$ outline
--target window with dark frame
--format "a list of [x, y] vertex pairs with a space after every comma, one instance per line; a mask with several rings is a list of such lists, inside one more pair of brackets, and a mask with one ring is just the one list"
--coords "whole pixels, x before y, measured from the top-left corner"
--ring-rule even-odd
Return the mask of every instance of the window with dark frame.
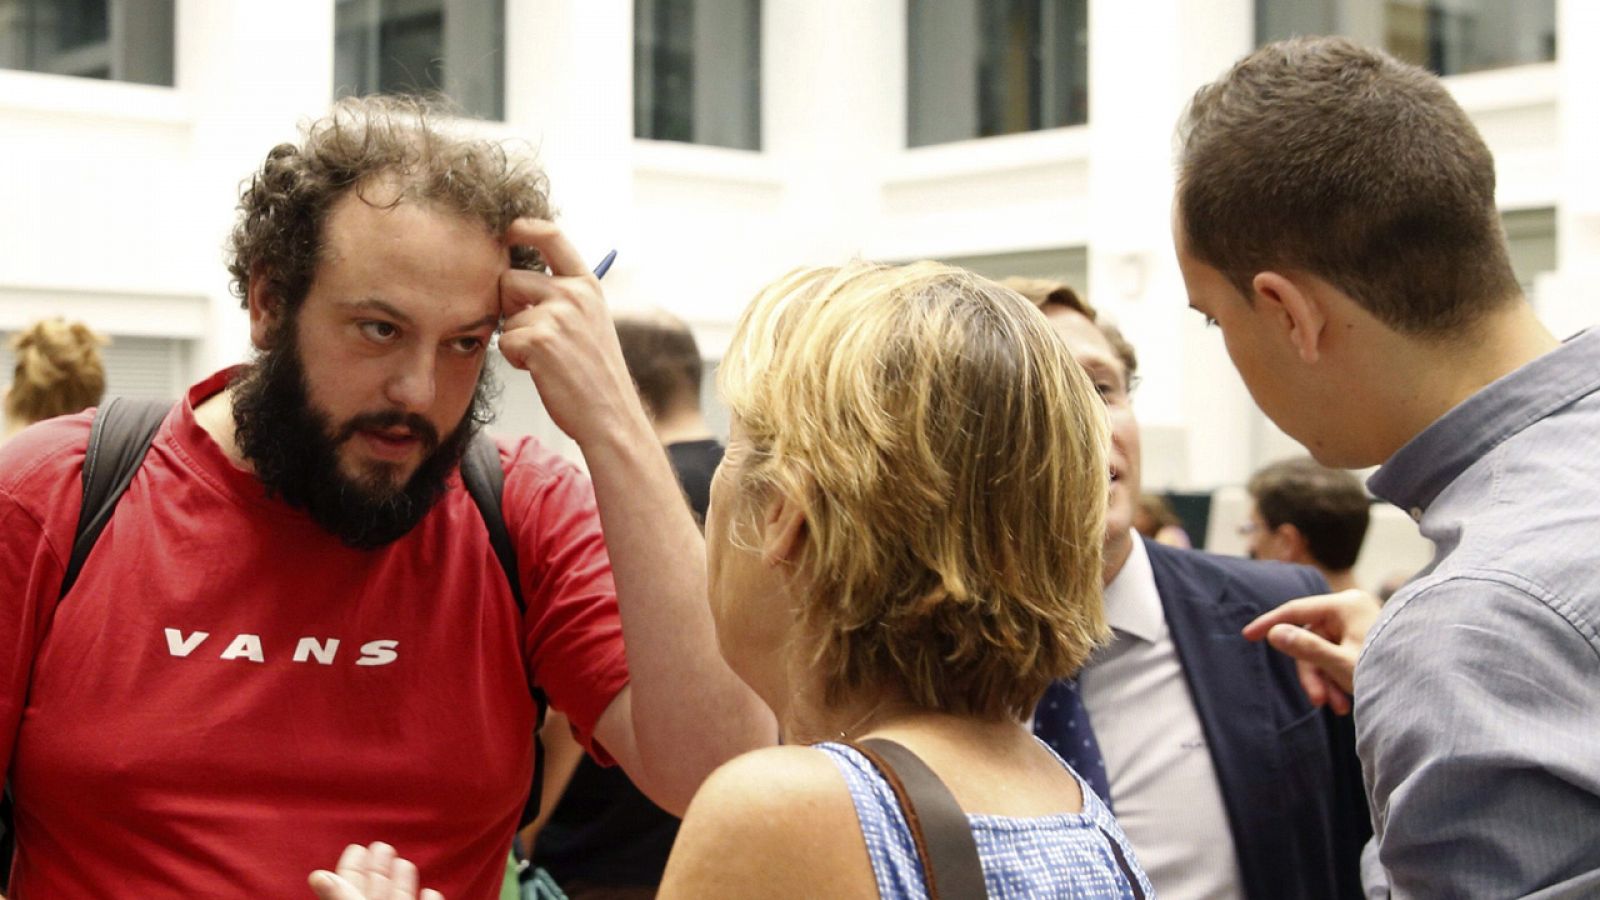
[[1327, 0], [1255, 0], [1256, 40], [1258, 46], [1295, 35], [1339, 34], [1445, 76], [1555, 60], [1556, 48], [1556, 0]]
[[379, 93], [394, 93], [443, 96], [465, 114], [492, 120], [504, 119], [504, 0], [337, 0], [335, 10], [334, 94], [339, 97]]
[[1087, 58], [1087, 0], [908, 0], [908, 98], [907, 144], [912, 147], [1083, 124], [1088, 120]]
[[52, 74], [173, 87], [175, 64], [175, 0], [0, 0], [0, 67]]
[[640, 138], [755, 150], [761, 148], [761, 0], [634, 0], [634, 134]]

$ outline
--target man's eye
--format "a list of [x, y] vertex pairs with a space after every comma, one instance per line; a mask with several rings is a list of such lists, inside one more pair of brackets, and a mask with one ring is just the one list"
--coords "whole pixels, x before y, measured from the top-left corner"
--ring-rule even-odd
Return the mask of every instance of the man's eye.
[[389, 343], [399, 336], [399, 329], [390, 322], [374, 320], [360, 323], [360, 329], [364, 335], [370, 339], [380, 343]]
[[474, 336], [457, 338], [451, 342], [456, 350], [464, 355], [469, 355], [474, 354], [483, 349], [486, 343], [484, 339]]

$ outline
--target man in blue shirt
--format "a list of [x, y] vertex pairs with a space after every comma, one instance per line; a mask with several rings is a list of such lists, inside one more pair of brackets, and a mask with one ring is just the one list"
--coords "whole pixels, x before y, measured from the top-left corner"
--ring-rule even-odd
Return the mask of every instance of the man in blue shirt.
[[1340, 39], [1296, 39], [1265, 46], [1196, 94], [1182, 124], [1174, 241], [1192, 307], [1221, 328], [1230, 355], [1262, 410], [1327, 466], [1383, 465], [1368, 487], [1410, 513], [1437, 548], [1435, 561], [1379, 611], [1371, 599], [1353, 592], [1294, 602], [1245, 629], [1301, 659], [1301, 677], [1314, 700], [1340, 705], [1353, 690], [1358, 744], [1373, 814], [1377, 857], [1395, 895], [1568, 897], [1600, 893], [1600, 589], [1593, 577], [1600, 549], [1600, 332], [1560, 342], [1540, 323], [1514, 279], [1494, 202], [1494, 160], [1468, 118], [1432, 74]]

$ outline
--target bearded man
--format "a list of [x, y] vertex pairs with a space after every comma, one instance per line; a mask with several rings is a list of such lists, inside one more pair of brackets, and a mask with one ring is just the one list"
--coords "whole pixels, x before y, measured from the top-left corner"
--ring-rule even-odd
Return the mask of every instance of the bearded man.
[[[15, 796], [17, 852], [11, 887], [27, 896], [299, 896], [307, 873], [349, 841], [383, 833], [451, 898], [494, 897], [532, 775], [536, 691], [567, 716], [580, 742], [602, 761], [616, 761], [657, 804], [680, 814], [703, 777], [731, 755], [775, 740], [771, 715], [720, 661], [706, 604], [701, 539], [633, 390], [596, 280], [550, 218], [543, 173], [501, 145], [449, 135], [422, 104], [390, 98], [343, 102], [295, 143], [274, 148], [243, 194], [231, 244], [233, 285], [249, 313], [256, 359], [197, 383], [171, 411], [71, 590], [58, 597], [79, 513], [90, 415], [52, 419], [17, 436], [0, 458], [0, 756]], [[531, 375], [547, 410], [584, 452], [589, 477], [528, 439], [497, 442], [504, 475], [502, 512], [519, 561], [522, 611], [457, 470], [491, 398], [485, 358], [497, 330], [500, 352]]]

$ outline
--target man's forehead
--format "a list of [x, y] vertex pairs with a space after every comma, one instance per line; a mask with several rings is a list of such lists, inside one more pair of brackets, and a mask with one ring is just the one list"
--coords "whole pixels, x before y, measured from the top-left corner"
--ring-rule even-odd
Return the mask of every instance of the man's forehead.
[[1122, 374], [1123, 365], [1109, 339], [1098, 325], [1082, 314], [1074, 310], [1062, 309], [1048, 309], [1046, 315], [1052, 327], [1078, 363], [1086, 368], [1108, 368]]
[[336, 238], [359, 239], [370, 226], [382, 224], [398, 225], [407, 221], [425, 221], [449, 227], [466, 226], [499, 245], [504, 236], [493, 231], [486, 222], [472, 214], [381, 181], [371, 181], [349, 188], [329, 205], [324, 225], [324, 242], [332, 245]]

